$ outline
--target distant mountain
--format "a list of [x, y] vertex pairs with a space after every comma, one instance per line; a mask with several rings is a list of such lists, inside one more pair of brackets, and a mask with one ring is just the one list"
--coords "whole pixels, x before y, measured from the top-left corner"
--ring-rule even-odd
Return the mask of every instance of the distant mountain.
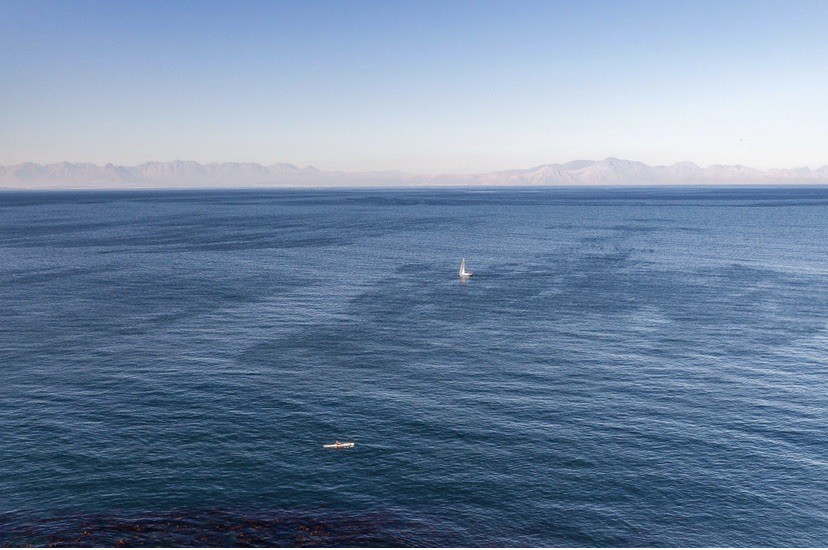
[[652, 166], [639, 162], [609, 157], [601, 161], [578, 160], [562, 164], [549, 164], [532, 168], [467, 175], [446, 174], [433, 176], [409, 175], [397, 171], [374, 172], [324, 172], [312, 167], [300, 168], [292, 164], [282, 163], [266, 166], [254, 163], [216, 163], [202, 164], [192, 161], [149, 162], [134, 166], [100, 165], [64, 162], [44, 165], [31, 163], [0, 167], [0, 187], [21, 189], [142, 188], [311, 187], [418, 186], [438, 185], [471, 186], [605, 186], [724, 184], [828, 184], [828, 165], [812, 170], [807, 167], [763, 171], [739, 165], [714, 165], [704, 168], [690, 162], [682, 162], [667, 166]]
[[[828, 165], [813, 171], [806, 167], [793, 169], [763, 171], [739, 165], [714, 165], [703, 169], [692, 162], [682, 162], [667, 166], [652, 166], [639, 162], [609, 157], [600, 161], [582, 160], [561, 164], [545, 165], [524, 170], [513, 170], [465, 176], [465, 182], [469, 185], [509, 185], [542, 186], [564, 185], [573, 186], [620, 186], [665, 185], [780, 184], [828, 184]], [[435, 181], [456, 181], [458, 176], [436, 176]]]

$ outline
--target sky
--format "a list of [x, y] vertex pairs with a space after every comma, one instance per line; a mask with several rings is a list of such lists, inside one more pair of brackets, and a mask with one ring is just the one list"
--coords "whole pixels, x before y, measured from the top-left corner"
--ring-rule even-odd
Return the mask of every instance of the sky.
[[0, 0], [0, 164], [67, 161], [124, 164], [181, 159], [203, 162], [285, 162], [327, 170], [400, 170], [413, 173], [471, 173], [615, 156], [658, 165], [690, 160], [699, 164], [742, 164], [760, 168], [807, 166], [815, 168], [828, 163], [828, 1], [546, 1], [468, 2], [463, 1], [295, 2], [152, 2], [28, 1]]

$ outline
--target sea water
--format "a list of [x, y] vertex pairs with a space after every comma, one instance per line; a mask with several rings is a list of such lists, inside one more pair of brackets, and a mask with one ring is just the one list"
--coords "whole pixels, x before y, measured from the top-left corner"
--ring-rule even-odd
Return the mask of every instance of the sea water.
[[[0, 545], [445, 545], [824, 546], [828, 537], [828, 188], [774, 188], [44, 192], [0, 192]], [[457, 273], [464, 256], [475, 277], [463, 283]], [[356, 442], [353, 450], [322, 449], [336, 440]]]

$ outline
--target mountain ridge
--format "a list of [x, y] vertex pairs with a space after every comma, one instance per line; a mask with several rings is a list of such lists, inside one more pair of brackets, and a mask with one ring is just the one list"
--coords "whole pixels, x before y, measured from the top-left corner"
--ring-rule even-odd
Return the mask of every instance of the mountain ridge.
[[741, 165], [713, 165], [703, 168], [688, 160], [670, 165], [649, 165], [637, 161], [608, 157], [598, 161], [582, 159], [563, 163], [546, 164], [524, 169], [515, 169], [473, 174], [416, 175], [393, 171], [348, 172], [340, 171], [322, 171], [310, 166], [302, 168], [289, 163], [262, 164], [230, 162], [201, 164], [195, 161], [176, 160], [163, 162], [153, 161], [131, 166], [105, 164], [61, 162], [49, 164], [25, 163], [0, 167], [0, 187], [19, 189], [123, 189], [138, 188], [327, 187], [417, 186], [604, 186], [681, 185], [820, 184], [828, 184], [828, 164], [812, 170], [808, 167], [761, 170]]

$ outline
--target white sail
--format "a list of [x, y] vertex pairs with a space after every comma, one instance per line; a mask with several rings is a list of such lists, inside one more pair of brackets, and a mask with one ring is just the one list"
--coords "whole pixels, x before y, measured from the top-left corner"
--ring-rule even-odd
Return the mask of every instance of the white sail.
[[459, 272], [459, 276], [462, 278], [466, 278], [471, 277], [473, 273], [469, 271], [466, 270], [465, 262], [465, 258], [463, 258], [461, 262], [461, 264]]

